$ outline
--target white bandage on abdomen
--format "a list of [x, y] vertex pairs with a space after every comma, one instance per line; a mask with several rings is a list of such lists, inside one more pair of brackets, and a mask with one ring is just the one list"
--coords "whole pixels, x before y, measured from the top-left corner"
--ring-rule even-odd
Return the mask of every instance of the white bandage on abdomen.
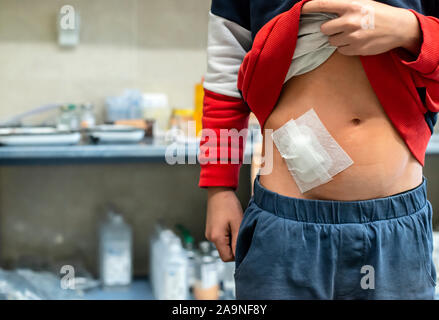
[[275, 144], [281, 155], [285, 160], [288, 168], [301, 192], [303, 193], [332, 180], [332, 177], [344, 170], [353, 164], [352, 160], [333, 138], [327, 130], [313, 109], [311, 109], [296, 120], [292, 119], [271, 134]]

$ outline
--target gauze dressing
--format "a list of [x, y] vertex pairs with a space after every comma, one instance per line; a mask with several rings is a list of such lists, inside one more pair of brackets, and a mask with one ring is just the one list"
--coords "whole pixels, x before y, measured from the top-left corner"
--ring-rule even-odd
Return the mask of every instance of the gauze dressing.
[[333, 138], [324, 126], [313, 109], [311, 109], [297, 119], [292, 119], [271, 134], [277, 148], [281, 155], [285, 160], [288, 168], [301, 192], [303, 193], [332, 180], [332, 177], [344, 170], [353, 164], [352, 160]]

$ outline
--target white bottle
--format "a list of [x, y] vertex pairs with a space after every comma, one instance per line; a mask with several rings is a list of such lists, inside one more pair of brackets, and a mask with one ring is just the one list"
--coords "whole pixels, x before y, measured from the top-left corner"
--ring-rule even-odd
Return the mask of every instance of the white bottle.
[[191, 242], [187, 243], [185, 248], [188, 261], [188, 273], [187, 278], [188, 276], [188, 281], [189, 291], [191, 291], [192, 290], [195, 283], [196, 277], [196, 259], [197, 255], [196, 251], [193, 247], [193, 243]]
[[228, 300], [232, 300], [236, 299], [235, 290], [235, 282], [234, 278], [235, 268], [235, 262], [226, 262], [228, 263], [224, 263], [225, 267], [223, 271], [223, 290], [224, 292], [223, 299]]
[[188, 281], [188, 260], [186, 252], [182, 246], [180, 239], [176, 237], [169, 243], [163, 261], [162, 269], [163, 289], [160, 299], [165, 300], [183, 300], [187, 299], [189, 290]]
[[215, 300], [219, 299], [219, 287], [217, 266], [217, 260], [211, 254], [210, 242], [204, 241], [200, 243], [200, 254], [197, 258], [196, 273], [196, 278], [193, 290], [194, 297], [198, 300]]
[[156, 239], [153, 241], [151, 249], [151, 268], [150, 273], [151, 283], [153, 291], [153, 295], [158, 299], [162, 298], [163, 286], [163, 279], [162, 275], [163, 265], [163, 261], [166, 255], [166, 250], [169, 244], [175, 236], [171, 230], [167, 229], [161, 229], [158, 233]]
[[101, 281], [104, 286], [122, 286], [129, 285], [132, 280], [132, 231], [130, 226], [125, 223], [123, 217], [119, 214], [110, 211], [106, 221], [101, 224], [99, 232], [100, 275]]
[[226, 263], [221, 259], [218, 251], [214, 245], [212, 243], [211, 248], [211, 253], [212, 257], [216, 260], [217, 268], [217, 276], [220, 287], [223, 282], [225, 266]]
[[96, 121], [94, 113], [94, 105], [88, 102], [81, 105], [81, 125], [80, 123], [81, 128], [92, 128], [96, 125]]
[[152, 291], [155, 296], [156, 288], [156, 265], [157, 247], [160, 235], [161, 231], [162, 233], [163, 227], [159, 224], [154, 225], [154, 230], [150, 238], [149, 249], [149, 280]]

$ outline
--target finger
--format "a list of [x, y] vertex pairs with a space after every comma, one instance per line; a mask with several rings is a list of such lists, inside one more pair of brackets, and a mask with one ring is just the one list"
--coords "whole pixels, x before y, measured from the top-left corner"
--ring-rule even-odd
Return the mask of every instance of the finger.
[[337, 34], [347, 30], [347, 27], [345, 22], [344, 19], [340, 18], [336, 18], [322, 24], [320, 28], [321, 32], [324, 34], [329, 36]]
[[345, 46], [350, 44], [349, 38], [347, 37], [345, 33], [341, 33], [328, 37], [328, 40], [331, 46], [340, 47]]
[[230, 235], [225, 235], [219, 239], [214, 239], [213, 241], [218, 251], [221, 258], [224, 262], [229, 262], [234, 260], [234, 257], [230, 243]]
[[340, 15], [341, 15], [348, 10], [349, 6], [349, 2], [338, 0], [315, 0], [307, 2], [303, 5], [302, 9], [302, 13], [310, 13], [319, 12], [336, 13]]
[[337, 48], [337, 51], [341, 54], [348, 56], [352, 56], [357, 55], [357, 53], [351, 45], [345, 45], [347, 46], [342, 46]]
[[231, 241], [233, 257], [235, 257], [236, 248], [237, 240], [238, 235], [241, 222], [242, 221], [236, 221], [238, 222], [233, 222], [231, 225]]

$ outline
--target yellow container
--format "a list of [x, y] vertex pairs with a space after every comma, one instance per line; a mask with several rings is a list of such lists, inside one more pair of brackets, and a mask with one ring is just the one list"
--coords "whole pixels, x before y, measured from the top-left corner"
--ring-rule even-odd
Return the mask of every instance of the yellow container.
[[195, 105], [194, 118], [194, 119], [196, 123], [196, 129], [197, 137], [202, 128], [202, 123], [203, 105], [204, 93], [203, 84], [198, 82], [195, 86], [194, 105]]
[[173, 126], [172, 125], [176, 125], [178, 129], [182, 130], [187, 137], [191, 136], [195, 137], [194, 134], [196, 135], [196, 132], [189, 132], [189, 121], [194, 121], [194, 110], [192, 109], [173, 109], [171, 120], [171, 128]]
[[179, 117], [181, 117], [187, 119], [193, 119], [194, 111], [195, 110], [189, 109], [173, 109], [173, 115]]

